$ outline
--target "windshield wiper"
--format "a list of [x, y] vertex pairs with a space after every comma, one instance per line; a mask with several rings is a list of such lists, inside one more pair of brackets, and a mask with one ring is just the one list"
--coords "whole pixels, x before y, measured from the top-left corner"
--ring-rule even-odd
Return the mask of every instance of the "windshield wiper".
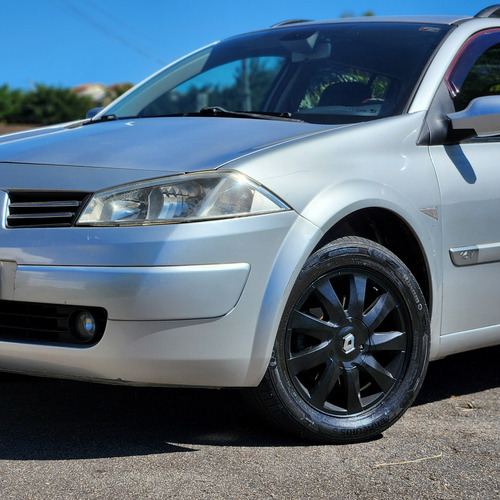
[[152, 118], [169, 117], [203, 116], [238, 118], [290, 121], [297, 122], [304, 122], [301, 119], [293, 118], [291, 113], [287, 112], [250, 111], [252, 112], [227, 110], [221, 107], [215, 106], [211, 107], [204, 107], [198, 112], [181, 113], [165, 115], [144, 115], [123, 117], [119, 117], [114, 114], [101, 115], [98, 119], [90, 119], [80, 124], [82, 125], [86, 125], [103, 122], [128, 119]]
[[288, 112], [278, 112], [256, 111], [235, 111], [227, 110], [221, 107], [215, 106], [211, 107], [205, 107], [200, 110], [199, 113], [189, 113], [189, 116], [206, 116], [223, 117], [246, 118], [254, 119], [277, 120], [287, 121], [302, 122], [303, 120], [292, 118], [292, 114]]
[[84, 125], [89, 125], [89, 124], [102, 122], [118, 120], [119, 118], [114, 114], [106, 114], [101, 116], [97, 119], [91, 118], [81, 124]]

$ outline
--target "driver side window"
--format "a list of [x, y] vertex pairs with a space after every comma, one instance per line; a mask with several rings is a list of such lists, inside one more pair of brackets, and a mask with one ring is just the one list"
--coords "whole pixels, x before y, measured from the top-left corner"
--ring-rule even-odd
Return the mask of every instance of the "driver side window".
[[474, 36], [460, 52], [456, 61], [448, 75], [446, 81], [456, 111], [460, 111], [466, 108], [472, 100], [478, 97], [494, 95], [500, 95], [500, 32], [495, 30], [488, 30], [487, 32]]

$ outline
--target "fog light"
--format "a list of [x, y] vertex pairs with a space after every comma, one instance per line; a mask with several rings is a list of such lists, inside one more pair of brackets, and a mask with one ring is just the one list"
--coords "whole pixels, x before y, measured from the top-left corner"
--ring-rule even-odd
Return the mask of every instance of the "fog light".
[[74, 336], [80, 340], [84, 342], [88, 342], [94, 339], [96, 332], [97, 327], [95, 318], [90, 312], [86, 311], [80, 311], [75, 313], [72, 317], [71, 324], [71, 330]]

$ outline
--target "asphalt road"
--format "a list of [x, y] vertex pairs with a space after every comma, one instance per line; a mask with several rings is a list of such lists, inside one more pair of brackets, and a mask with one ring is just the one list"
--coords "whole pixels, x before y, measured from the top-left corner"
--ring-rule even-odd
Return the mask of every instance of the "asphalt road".
[[298, 441], [262, 424], [247, 407], [237, 391], [216, 391], [117, 387], [0, 374], [0, 499], [60, 499], [225, 498], [293, 499], [320, 498], [398, 499], [403, 498], [462, 499], [500, 499], [500, 346], [451, 357], [431, 364], [425, 384], [416, 402], [403, 418], [378, 439], [366, 443], [339, 446], [315, 445]]

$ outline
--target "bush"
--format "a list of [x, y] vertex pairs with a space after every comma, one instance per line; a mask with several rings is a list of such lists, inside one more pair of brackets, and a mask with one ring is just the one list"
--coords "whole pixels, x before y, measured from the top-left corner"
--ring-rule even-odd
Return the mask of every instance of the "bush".
[[84, 118], [88, 110], [94, 106], [91, 98], [79, 96], [68, 89], [41, 85], [37, 85], [34, 91], [25, 92], [20, 90], [11, 90], [5, 85], [0, 88], [0, 121], [11, 123], [47, 125]]
[[0, 86], [0, 122], [8, 122], [10, 119], [10, 117], [18, 113], [19, 107], [20, 105], [21, 91], [17, 90], [10, 90], [7, 85]]

